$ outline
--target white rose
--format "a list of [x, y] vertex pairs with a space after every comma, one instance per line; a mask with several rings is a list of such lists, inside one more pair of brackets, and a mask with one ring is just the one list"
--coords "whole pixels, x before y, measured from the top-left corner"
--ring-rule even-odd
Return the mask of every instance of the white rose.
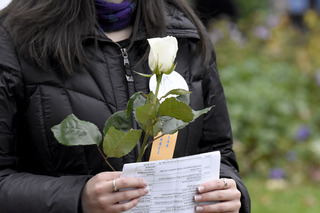
[[175, 66], [174, 64], [174, 60], [175, 60], [178, 48], [178, 43], [176, 38], [171, 36], [166, 36], [168, 37], [160, 38], [154, 38], [148, 39], [148, 40], [150, 47], [150, 51], [148, 61], [149, 59], [149, 66], [152, 71], [157, 75], [161, 73], [170, 74], [173, 70]]

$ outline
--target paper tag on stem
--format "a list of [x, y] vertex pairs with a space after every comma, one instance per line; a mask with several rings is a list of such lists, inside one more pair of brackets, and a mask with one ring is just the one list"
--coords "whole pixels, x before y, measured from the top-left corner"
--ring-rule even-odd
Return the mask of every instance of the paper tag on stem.
[[[177, 131], [176, 133], [172, 134], [165, 135], [159, 138], [153, 142], [151, 152], [149, 161], [163, 160], [172, 159], [177, 139], [178, 133]], [[161, 131], [158, 136], [157, 137], [161, 136]]]

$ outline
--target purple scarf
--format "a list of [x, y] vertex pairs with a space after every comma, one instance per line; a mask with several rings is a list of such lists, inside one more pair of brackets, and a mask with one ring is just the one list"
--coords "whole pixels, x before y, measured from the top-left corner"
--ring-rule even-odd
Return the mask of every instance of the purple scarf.
[[132, 15], [135, 9], [136, 5], [132, 2], [128, 0], [126, 0], [119, 4], [106, 2], [102, 0], [95, 0], [95, 5], [98, 18], [98, 21], [100, 25], [105, 32], [109, 32], [116, 31], [123, 29], [128, 26], [131, 22]]

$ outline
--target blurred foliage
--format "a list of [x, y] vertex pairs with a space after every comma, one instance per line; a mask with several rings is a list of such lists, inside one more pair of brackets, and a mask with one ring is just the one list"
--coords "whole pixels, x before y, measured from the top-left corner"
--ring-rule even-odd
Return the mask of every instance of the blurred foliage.
[[270, 2], [269, 1], [253, 0], [247, 1], [239, 0], [235, 0], [235, 1], [239, 7], [240, 15], [242, 18], [246, 18], [250, 16], [254, 11], [260, 10], [265, 11], [265, 9], [269, 7]]
[[[222, 82], [225, 90], [235, 141], [235, 147], [242, 175], [257, 174], [270, 178], [285, 178], [291, 181], [298, 183], [311, 179], [315, 181], [320, 181], [320, 77], [320, 21], [318, 15], [310, 10], [304, 18], [309, 30], [304, 32], [291, 26], [289, 18], [285, 15], [281, 15], [258, 13], [252, 14], [249, 18], [239, 22], [239, 30], [230, 28], [230, 23], [222, 20], [214, 22], [209, 32], [212, 39], [215, 43], [215, 47], [217, 54], [217, 60]], [[272, 172], [281, 170], [283, 175], [279, 177], [279, 172]]]

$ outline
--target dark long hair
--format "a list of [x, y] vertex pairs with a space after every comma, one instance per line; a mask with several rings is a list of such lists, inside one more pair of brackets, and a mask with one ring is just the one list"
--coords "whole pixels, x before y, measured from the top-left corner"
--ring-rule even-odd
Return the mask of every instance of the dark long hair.
[[72, 72], [76, 64], [80, 64], [84, 62], [84, 55], [81, 38], [83, 34], [92, 32], [95, 21], [95, 10], [93, 0], [13, 0], [1, 13], [0, 18], [1, 22], [4, 21], [12, 36], [19, 53], [24, 55], [28, 59], [30, 59], [35, 62], [41, 67], [46, 68], [53, 62], [60, 65], [68, 72]]
[[[61, 66], [65, 72], [72, 73], [77, 65], [85, 65], [86, 60], [83, 48], [83, 35], [94, 34], [96, 21], [96, 15], [95, 11], [94, 0], [13, 0], [8, 6], [0, 12], [0, 21], [10, 33], [18, 52], [26, 58], [31, 60], [41, 67], [46, 68], [53, 64]], [[202, 25], [185, 0], [136, 0], [138, 4], [137, 7], [135, 24], [133, 36], [136, 36], [139, 22], [142, 21], [146, 27], [148, 37], [164, 36], [165, 32], [164, 5], [164, 1], [175, 6], [179, 9], [194, 23], [198, 30], [200, 37], [199, 48], [206, 61], [210, 56], [210, 52], [208, 49], [208, 41], [205, 36], [204, 29]]]

